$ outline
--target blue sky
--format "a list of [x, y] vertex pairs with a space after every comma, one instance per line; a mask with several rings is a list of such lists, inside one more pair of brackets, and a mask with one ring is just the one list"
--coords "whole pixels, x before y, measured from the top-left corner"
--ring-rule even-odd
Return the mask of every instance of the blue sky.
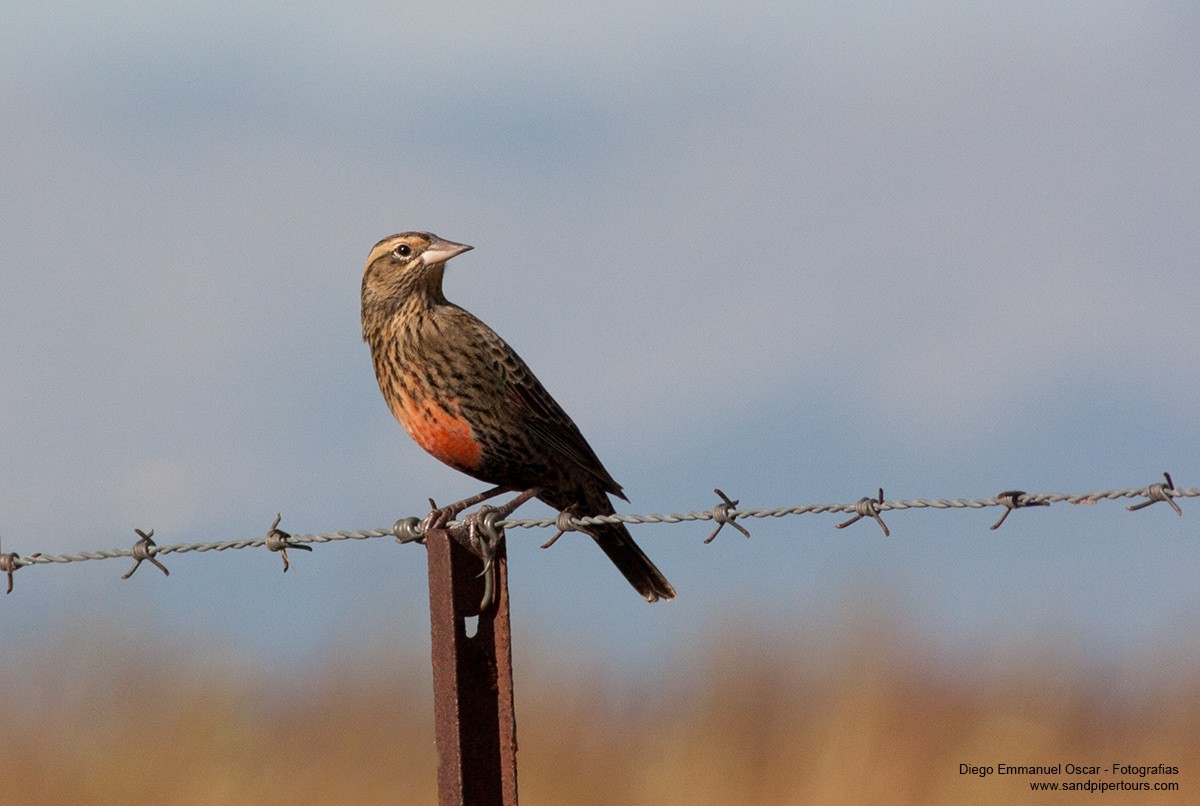
[[[305, 3], [269, 10], [230, 4], [50, 4], [9, 12], [0, 32], [0, 452], [0, 536], [5, 550], [58, 552], [129, 545], [136, 525], [169, 543], [261, 536], [278, 510], [292, 533], [379, 527], [479, 488], [413, 446], [382, 405], [358, 327], [361, 262], [380, 236], [420, 228], [477, 247], [449, 266], [446, 294], [487, 321], [511, 342], [575, 419], [640, 513], [710, 508], [717, 485], [752, 507], [854, 500], [882, 485], [890, 498], [990, 496], [1004, 489], [1080, 491], [1151, 484], [1167, 469], [1182, 487], [1198, 484], [1200, 384], [1187, 347], [1200, 341], [1196, 269], [1200, 243], [1200, 14], [1188, 3], [1018, 4], [990, 10], [939, 2], [909, 6], [744, 4], [700, 11], [687, 4], [610, 4], [589, 12], [541, 2], [477, 8]], [[640, 668], [730, 622], [800, 638], [888, 613], [937, 646], [977, 651], [1058, 644], [1107, 663], [1161, 649], [1199, 655], [1197, 509], [1185, 500], [1182, 520], [1161, 504], [1133, 515], [1115, 504], [1022, 511], [991, 533], [995, 512], [893, 513], [888, 540], [871, 524], [836, 532], [834, 515], [752, 523], [752, 541], [731, 533], [704, 547], [705, 525], [641, 527], [634, 534], [680, 591], [674, 604], [646, 607], [585, 538], [538, 551], [543, 533], [512, 534], [514, 621], [531, 642]], [[115, 629], [273, 664], [359, 641], [426, 651], [424, 550], [380, 541], [317, 548], [284, 577], [269, 553], [171, 557], [169, 580], [148, 568], [123, 583], [124, 561], [22, 570], [0, 609], [4, 635], [30, 644], [79, 629]]]

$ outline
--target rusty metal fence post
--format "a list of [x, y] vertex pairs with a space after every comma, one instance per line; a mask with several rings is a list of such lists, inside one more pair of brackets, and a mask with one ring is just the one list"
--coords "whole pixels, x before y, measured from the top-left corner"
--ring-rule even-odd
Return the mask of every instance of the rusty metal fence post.
[[[506, 552], [502, 540], [494, 558], [495, 585], [492, 604], [481, 614], [484, 585], [482, 560], [441, 529], [429, 529], [425, 535], [428, 556], [433, 676], [435, 699], [435, 735], [438, 752], [438, 789], [440, 806], [517, 806], [516, 757], [517, 746], [512, 673]], [[468, 637], [466, 619], [478, 617], [475, 633]]]

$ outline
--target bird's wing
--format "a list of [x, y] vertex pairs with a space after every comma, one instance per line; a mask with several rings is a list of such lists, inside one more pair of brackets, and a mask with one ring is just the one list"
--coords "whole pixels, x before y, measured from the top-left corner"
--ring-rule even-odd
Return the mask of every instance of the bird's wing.
[[531, 434], [549, 448], [598, 479], [603, 484], [606, 491], [624, 498], [621, 487], [607, 471], [576, 425], [515, 351], [497, 334], [478, 319], [471, 317], [477, 325], [476, 344], [484, 348], [488, 355], [497, 360], [506, 378], [505, 392], [506, 399], [520, 414]]
[[601, 481], [607, 491], [624, 498], [621, 487], [607, 471], [576, 425], [526, 367], [523, 376], [514, 372], [514, 379], [521, 378], [510, 385], [510, 399], [525, 413], [530, 430], [545, 443], [563, 456]]
[[474, 349], [479, 351], [480, 359], [498, 368], [503, 377], [503, 389], [500, 394], [528, 429], [530, 435], [566, 461], [586, 471], [602, 484], [606, 491], [625, 499], [619, 484], [608, 472], [579, 429], [529, 367], [499, 334], [466, 309], [449, 302], [439, 313], [448, 318], [446, 325], [467, 336]]

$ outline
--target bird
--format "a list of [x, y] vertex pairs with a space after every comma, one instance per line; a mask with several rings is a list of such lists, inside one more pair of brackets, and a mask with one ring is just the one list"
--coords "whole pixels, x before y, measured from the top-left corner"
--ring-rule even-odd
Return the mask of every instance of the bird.
[[[573, 421], [511, 346], [482, 321], [444, 296], [443, 277], [447, 261], [474, 247], [442, 239], [429, 232], [411, 231], [385, 237], [370, 250], [362, 277], [362, 337], [369, 347], [379, 388], [393, 415], [419, 447], [451, 467], [495, 487], [452, 507], [457, 511], [494, 495], [517, 491], [577, 517], [614, 515], [610, 494], [628, 500]], [[635, 589], [649, 602], [675, 598], [675, 589], [632, 538], [624, 523], [611, 523], [578, 527], [590, 535]]]

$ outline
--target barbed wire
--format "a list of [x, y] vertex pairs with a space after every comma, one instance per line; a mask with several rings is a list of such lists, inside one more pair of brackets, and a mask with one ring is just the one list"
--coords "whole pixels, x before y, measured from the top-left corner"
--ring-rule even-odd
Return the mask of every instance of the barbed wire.
[[[1075, 493], [1004, 491], [991, 498], [885, 500], [882, 488], [874, 497], [864, 497], [853, 503], [805, 504], [771, 508], [739, 508], [739, 500], [732, 500], [719, 489], [714, 491], [722, 500], [711, 509], [669, 514], [619, 514], [577, 517], [567, 511], [552, 518], [494, 519], [487, 523], [488, 528], [558, 529], [546, 546], [550, 545], [566, 532], [602, 524], [619, 523], [638, 525], [713, 521], [718, 526], [703, 542], [710, 543], [725, 525], [731, 525], [748, 538], [751, 534], [736, 520], [775, 518], [808, 514], [837, 513], [854, 515], [834, 528], [844, 528], [867, 516], [875, 520], [886, 537], [891, 531], [882, 519], [882, 513], [913, 509], [978, 509], [1003, 506], [1005, 512], [990, 528], [998, 529], [1014, 509], [1048, 506], [1054, 503], [1089, 504], [1118, 499], [1146, 499], [1125, 508], [1132, 512], [1159, 502], [1168, 503], [1178, 515], [1184, 514], [1174, 498], [1200, 497], [1200, 488], [1176, 488], [1168, 472], [1163, 474], [1165, 481], [1143, 487]], [[282, 516], [277, 516], [264, 538], [157, 545], [153, 539], [154, 530], [134, 529], [140, 539], [131, 547], [58, 554], [39, 552], [23, 556], [15, 552], [0, 553], [0, 570], [8, 574], [7, 592], [11, 593], [13, 572], [24, 566], [62, 564], [101, 559], [133, 558], [136, 564], [121, 578], [128, 579], [145, 559], [169, 576], [169, 571], [155, 557], [171, 554], [265, 547], [282, 555], [285, 573], [289, 566], [287, 549], [311, 550], [311, 544], [393, 537], [402, 544], [421, 540], [426, 522], [416, 517], [401, 518], [390, 528], [293, 535], [278, 529]], [[473, 516], [444, 524], [448, 530], [466, 530]], [[496, 509], [485, 507], [473, 517], [486, 517], [488, 509], [495, 514]]]

